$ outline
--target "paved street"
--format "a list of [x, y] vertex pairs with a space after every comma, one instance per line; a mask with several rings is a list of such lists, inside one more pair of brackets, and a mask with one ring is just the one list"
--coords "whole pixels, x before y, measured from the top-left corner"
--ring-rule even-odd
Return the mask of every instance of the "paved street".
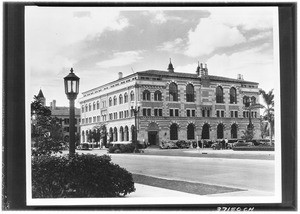
[[268, 192], [271, 194], [274, 190], [274, 161], [256, 160], [244, 160], [228, 159], [206, 158], [173, 157], [161, 156], [150, 156], [128, 155], [113, 154], [112, 157], [112, 161], [118, 164], [133, 173], [148, 175], [161, 178], [188, 181], [209, 184], [239, 188], [243, 189]]
[[[244, 189], [254, 193], [252, 194], [259, 192], [259, 195], [273, 195], [274, 191], [274, 160], [233, 159], [227, 158], [202, 158], [190, 157], [168, 156], [129, 154], [110, 154], [113, 162], [125, 168], [132, 173], [146, 175], [161, 178], [178, 180], [202, 183]], [[90, 153], [104, 153], [98, 150]]]

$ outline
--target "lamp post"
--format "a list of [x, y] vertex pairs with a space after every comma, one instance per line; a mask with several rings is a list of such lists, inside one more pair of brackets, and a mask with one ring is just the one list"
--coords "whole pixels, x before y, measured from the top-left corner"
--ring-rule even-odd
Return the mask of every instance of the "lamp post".
[[253, 129], [252, 118], [251, 119], [252, 115], [252, 110], [262, 108], [264, 107], [261, 104], [257, 103], [252, 103], [248, 97], [247, 96], [247, 101], [246, 101], [244, 109], [249, 111], [249, 128], [252, 130]]
[[73, 68], [71, 68], [70, 72], [64, 79], [65, 92], [70, 102], [69, 121], [70, 121], [69, 126], [69, 132], [70, 136], [69, 141], [69, 155], [72, 156], [75, 154], [75, 117], [74, 100], [76, 99], [79, 92], [79, 80], [80, 78], [76, 76], [73, 72]]
[[137, 140], [137, 127], [138, 121], [137, 123], [138, 118], [138, 114], [140, 109], [139, 103], [138, 105], [132, 104], [131, 107], [131, 111], [133, 112], [135, 119], [134, 134], [133, 138], [134, 140], [135, 150], [134, 148], [134, 153], [137, 153], [138, 152], [137, 143], [138, 143]]

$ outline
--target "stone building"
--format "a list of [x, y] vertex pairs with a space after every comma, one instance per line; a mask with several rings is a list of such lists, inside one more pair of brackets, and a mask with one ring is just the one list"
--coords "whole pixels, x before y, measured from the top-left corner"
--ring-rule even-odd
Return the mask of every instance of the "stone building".
[[225, 138], [229, 139], [239, 139], [249, 124], [249, 118], [251, 115], [251, 120], [254, 127], [255, 139], [260, 137], [259, 109], [254, 109], [249, 112], [246, 106], [256, 103], [259, 98], [259, 92], [258, 83], [244, 80], [242, 75], [238, 75], [237, 79], [218, 76], [209, 75], [207, 66], [199, 63], [194, 74], [190, 73], [175, 72], [171, 60], [167, 71], [157, 70], [151, 70], [141, 71], [124, 77], [120, 71], [118, 79], [114, 81], [90, 90], [83, 92], [83, 96], [80, 100], [81, 112], [81, 142], [87, 142], [89, 134], [94, 131], [95, 126], [102, 124], [106, 125], [109, 141], [132, 141], [133, 130], [135, 119], [131, 108], [139, 105], [138, 124], [138, 140], [148, 142], [153, 145], [159, 145], [161, 141], [178, 140], [185, 140], [204, 139], [216, 140]]
[[[62, 126], [63, 135], [64, 141], [68, 142], [69, 140], [69, 107], [66, 107], [56, 106], [56, 100], [53, 100], [48, 107], [50, 108], [52, 117], [57, 117], [60, 121], [60, 123]], [[80, 118], [80, 109], [76, 108], [75, 109], [75, 135], [78, 134], [80, 134], [80, 128], [79, 124]], [[37, 96], [43, 106], [46, 106], [46, 99], [43, 94], [41, 88]]]

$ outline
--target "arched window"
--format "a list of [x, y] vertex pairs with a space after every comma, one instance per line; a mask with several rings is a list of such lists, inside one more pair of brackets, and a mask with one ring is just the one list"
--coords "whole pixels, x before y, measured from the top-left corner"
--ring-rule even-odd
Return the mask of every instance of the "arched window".
[[126, 92], [124, 95], [124, 103], [127, 103], [128, 101], [128, 94]]
[[231, 137], [232, 139], [236, 139], [237, 137], [237, 125], [236, 124], [232, 124], [231, 129]]
[[210, 128], [209, 123], [208, 125], [207, 123], [203, 125], [202, 130], [202, 139], [209, 139], [210, 137]]
[[117, 129], [118, 128], [114, 127], [113, 140], [114, 142], [118, 141], [118, 134]]
[[188, 84], [186, 87], [186, 101], [189, 102], [194, 102], [194, 86], [192, 84]]
[[250, 101], [248, 96], [244, 96], [243, 99], [243, 104], [246, 106], [244, 107], [249, 107], [250, 105]]
[[112, 98], [110, 96], [109, 101], [109, 106], [112, 106]]
[[82, 141], [84, 144], [85, 140], [85, 133], [86, 132], [82, 131]]
[[113, 99], [113, 104], [116, 105], [117, 105], [117, 97], [115, 95]]
[[130, 96], [130, 101], [134, 101], [134, 93], [135, 92], [131, 91]]
[[100, 107], [100, 103], [101, 102], [97, 101], [97, 109], [101, 108]]
[[89, 139], [89, 133], [87, 129], [86, 131], [86, 140], [88, 143]]
[[251, 104], [256, 104], [256, 99], [253, 95], [251, 98]]
[[89, 104], [89, 111], [91, 111], [91, 104]]
[[217, 129], [217, 139], [223, 139], [224, 137], [224, 135], [223, 124], [218, 124]]
[[85, 109], [86, 113], [88, 110], [88, 105], [86, 104]]
[[177, 124], [173, 123], [170, 127], [170, 140], [178, 140], [178, 128]]
[[231, 89], [230, 87], [230, 103], [232, 104], [236, 104], [237, 103], [236, 90], [233, 86]]
[[187, 127], [187, 138], [188, 140], [195, 139], [195, 129], [194, 125], [190, 123]]
[[112, 142], [113, 140], [113, 131], [112, 126], [109, 130], [109, 141]]
[[143, 100], [150, 101], [150, 92], [148, 90], [144, 90], [143, 93]]
[[157, 101], [162, 101], [162, 95], [160, 91], [155, 91], [154, 96], [154, 100]]
[[223, 90], [221, 86], [218, 86], [216, 89], [216, 103], [223, 103], [224, 99], [223, 98]]
[[82, 113], [84, 113], [84, 106], [82, 106]]
[[135, 127], [133, 124], [131, 127], [131, 136], [132, 140], [131, 138], [132, 142], [134, 141], [135, 131]]
[[169, 89], [169, 93], [170, 101], [178, 101], [178, 90], [177, 86], [173, 81], [171, 84], [170, 82]]
[[93, 110], [97, 109], [96, 108], [96, 105], [94, 101], [93, 106]]
[[129, 141], [129, 137], [128, 126], [125, 126], [124, 137], [125, 141]]
[[124, 131], [122, 125], [120, 128], [120, 141], [124, 141]]
[[123, 104], [123, 97], [121, 93], [119, 96], [119, 104]]

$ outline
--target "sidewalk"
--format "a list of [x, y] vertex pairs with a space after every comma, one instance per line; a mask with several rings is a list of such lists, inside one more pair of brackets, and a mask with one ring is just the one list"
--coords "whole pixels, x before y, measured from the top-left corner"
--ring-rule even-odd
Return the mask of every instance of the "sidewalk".
[[214, 150], [210, 148], [202, 148], [198, 149], [192, 149], [184, 151], [184, 152], [191, 153], [197, 153], [206, 154], [204, 153], [211, 154], [243, 154], [254, 155], [256, 154], [273, 155], [276, 153], [273, 151], [235, 151], [230, 149], [222, 150]]
[[[227, 150], [214, 150], [210, 148], [203, 148], [195, 149], [197, 148], [189, 149], [171, 149], [147, 148], [142, 150], [142, 153], [124, 153], [123, 155], [143, 155], [172, 156], [186, 157], [207, 158], [214, 158], [243, 159], [266, 160], [274, 160], [275, 156], [275, 151], [234, 151], [229, 149]], [[76, 152], [81, 153], [88, 153], [93, 154], [104, 155], [102, 154], [115, 155], [108, 153], [108, 149], [97, 149], [90, 150], [76, 150]], [[121, 155], [123, 154], [115, 154], [117, 155]]]

